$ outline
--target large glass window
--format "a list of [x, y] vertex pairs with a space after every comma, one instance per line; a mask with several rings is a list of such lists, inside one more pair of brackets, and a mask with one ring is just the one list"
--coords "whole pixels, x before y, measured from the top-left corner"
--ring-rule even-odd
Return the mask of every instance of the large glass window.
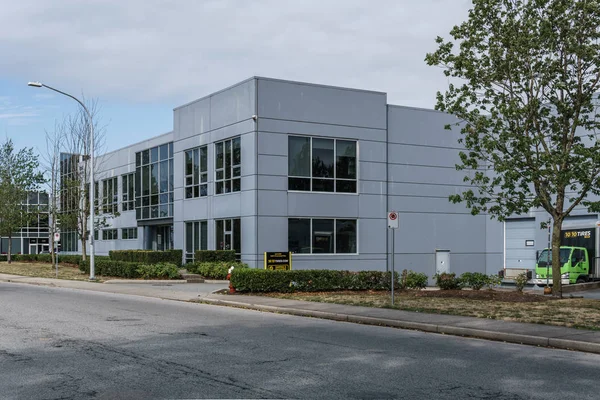
[[185, 263], [194, 262], [195, 258], [195, 252], [198, 250], [208, 250], [208, 245], [207, 221], [194, 221], [185, 223]]
[[102, 232], [102, 240], [117, 240], [118, 238], [118, 230], [116, 229], [103, 229]]
[[134, 188], [134, 181], [135, 173], [131, 173], [129, 174], [122, 175], [122, 211], [127, 211], [134, 210], [135, 191]]
[[122, 228], [122, 233], [121, 235], [123, 240], [128, 240], [137, 239], [138, 237], [138, 233], [137, 228], [133, 227], [134, 228]]
[[173, 149], [172, 142], [136, 153], [135, 196], [136, 219], [151, 219], [173, 217]]
[[118, 178], [114, 177], [102, 181], [102, 194], [103, 192], [102, 200], [102, 212], [105, 213], [113, 214], [117, 213], [118, 209]]
[[216, 250], [234, 250], [239, 257], [241, 254], [241, 219], [226, 219], [224, 220], [215, 220], [216, 236], [215, 234], [216, 242]]
[[290, 218], [288, 221], [288, 250], [295, 253], [319, 254], [357, 254], [357, 221], [354, 219], [328, 219]]
[[207, 163], [207, 146], [203, 146], [198, 148], [192, 149], [185, 151], [185, 199], [207, 196], [207, 184], [208, 180]]
[[240, 137], [215, 143], [215, 194], [220, 194], [233, 192], [237, 192], [241, 190], [241, 140]]
[[350, 193], [357, 193], [357, 172], [356, 141], [333, 139], [315, 138], [300, 136], [288, 136], [288, 190], [327, 192]]

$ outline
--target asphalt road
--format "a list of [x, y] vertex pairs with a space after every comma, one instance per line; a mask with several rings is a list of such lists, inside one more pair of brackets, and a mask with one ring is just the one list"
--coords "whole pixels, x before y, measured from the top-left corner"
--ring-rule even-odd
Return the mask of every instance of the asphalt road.
[[16, 284], [0, 284], [0, 399], [72, 399], [227, 398], [388, 398], [411, 399], [597, 399], [600, 355], [532, 347], [378, 327], [133, 296]]

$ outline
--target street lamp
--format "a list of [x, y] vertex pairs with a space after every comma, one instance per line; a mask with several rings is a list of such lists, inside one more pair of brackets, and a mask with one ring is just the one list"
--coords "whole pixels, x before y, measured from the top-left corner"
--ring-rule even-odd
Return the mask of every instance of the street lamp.
[[69, 94], [39, 82], [29, 82], [28, 86], [40, 88], [44, 87], [51, 90], [71, 98], [79, 103], [83, 108], [87, 114], [90, 127], [89, 142], [90, 140], [90, 184], [89, 188], [90, 210], [90, 228], [89, 232], [90, 244], [90, 280], [95, 280], [94, 243], [94, 206], [94, 138], [92, 117], [91, 114], [84, 104], [84, 103], [75, 97]]

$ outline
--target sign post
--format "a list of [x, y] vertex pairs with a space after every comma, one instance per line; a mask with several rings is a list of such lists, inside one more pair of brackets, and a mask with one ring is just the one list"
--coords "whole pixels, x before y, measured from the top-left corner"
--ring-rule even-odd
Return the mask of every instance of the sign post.
[[394, 304], [394, 274], [395, 252], [395, 230], [399, 228], [399, 218], [398, 213], [394, 211], [390, 211], [387, 216], [388, 228], [392, 230], [392, 251], [391, 274], [391, 297], [392, 307]]
[[54, 239], [52, 245], [55, 250], [54, 249], [55, 262], [56, 278], [58, 278], [58, 251], [57, 253], [58, 248], [58, 244], [60, 240], [60, 234], [59, 232], [55, 232], [54, 235]]

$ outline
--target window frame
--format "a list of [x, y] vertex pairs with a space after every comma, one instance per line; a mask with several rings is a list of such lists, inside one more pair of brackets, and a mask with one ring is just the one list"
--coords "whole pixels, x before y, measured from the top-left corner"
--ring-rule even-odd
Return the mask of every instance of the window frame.
[[135, 188], [135, 172], [125, 174], [121, 175], [121, 206], [122, 212], [131, 211], [135, 211], [135, 199], [136, 195]]
[[[339, 138], [315, 136], [294, 134], [288, 134], [288, 156], [287, 188], [288, 192], [299, 193], [316, 193], [325, 194], [348, 195], [359, 195], [359, 190], [360, 167], [359, 158], [359, 140], [350, 138]], [[334, 162], [333, 167], [333, 178], [313, 177], [313, 139], [333, 140], [333, 158]], [[290, 175], [289, 166], [289, 160], [290, 156], [289, 151], [289, 140], [293, 137], [304, 138], [304, 139], [308, 138], [310, 143], [309, 166], [309, 176], [302, 176]], [[337, 145], [338, 141], [349, 142], [353, 142], [355, 145], [356, 179], [340, 178], [337, 177]], [[319, 191], [313, 190], [313, 182], [315, 179], [330, 180], [334, 182], [334, 191]], [[309, 179], [310, 190], [289, 189], [289, 182], [290, 178], [301, 179]], [[352, 182], [356, 182], [356, 190], [353, 192], [345, 192], [337, 191], [337, 181]]]
[[[242, 178], [242, 149], [241, 136], [237, 136], [214, 143], [214, 194], [215, 196], [241, 192]], [[239, 164], [233, 164], [235, 149], [234, 142], [239, 141]], [[218, 167], [217, 147], [220, 147], [223, 155], [222, 160], [222, 165]], [[237, 190], [234, 190], [234, 181], [239, 181], [239, 186]], [[236, 168], [239, 170], [239, 175], [233, 175]], [[217, 178], [220, 171], [222, 175], [222, 178]], [[221, 191], [219, 192], [218, 187], [221, 186]], [[231, 190], [226, 191], [227, 187]]]
[[[138, 238], [138, 231], [137, 227], [130, 227], [128, 228], [121, 228], [121, 240], [137, 240]], [[135, 237], [131, 237], [130, 233], [135, 231]]]
[[[195, 252], [199, 250], [208, 250], [209, 236], [208, 224], [208, 220], [194, 220], [190, 221], [184, 221], [184, 259], [185, 263], [195, 263]], [[192, 239], [191, 237], [192, 249], [192, 253], [188, 252], [188, 238], [187, 233], [188, 225], [192, 226], [191, 227]], [[202, 227], [203, 223], [206, 227], [206, 237], [204, 241], [206, 248], [202, 248], [203, 239], [202, 234]], [[195, 244], [196, 242], [195, 237], [196, 233], [196, 223], [199, 236], [198, 241], [198, 247], [197, 250]]]
[[[359, 227], [360, 223], [359, 218], [351, 217], [337, 217], [333, 218], [329, 217], [298, 217], [288, 216], [288, 251], [292, 251], [289, 248], [289, 222], [291, 219], [298, 220], [309, 220], [310, 242], [310, 253], [303, 253], [295, 252], [293, 253], [294, 257], [299, 256], [303, 257], [308, 256], [356, 256], [360, 255], [360, 246]], [[334, 253], [313, 253], [314, 237], [313, 220], [329, 220], [333, 221], [333, 241]], [[356, 229], [355, 233], [356, 237], [356, 252], [352, 253], [337, 253], [337, 220], [350, 220], [355, 222]]]
[[[118, 177], [111, 177], [102, 180], [102, 214], [116, 214], [118, 211], [118, 203], [119, 198], [118, 191]], [[109, 188], [113, 189], [109, 194]]]
[[[183, 159], [184, 163], [184, 199], [190, 199], [204, 197], [208, 197], [208, 144], [185, 150]], [[192, 170], [190, 174], [188, 174], [187, 167], [187, 162], [188, 152], [191, 156], [191, 160]], [[202, 150], [204, 150], [206, 160], [205, 164], [206, 168], [203, 172], [202, 168], [203, 164]], [[196, 178], [195, 165], [196, 156], [198, 163], [198, 175]], [[188, 179], [191, 179], [191, 184], [188, 184]], [[188, 197], [188, 189], [190, 189], [189, 195]]]
[[[103, 241], [111, 241], [118, 240], [118, 229], [114, 228], [108, 228], [106, 229], [102, 229], [102, 234], [101, 236]], [[113, 233], [110, 236], [109, 233]]]

